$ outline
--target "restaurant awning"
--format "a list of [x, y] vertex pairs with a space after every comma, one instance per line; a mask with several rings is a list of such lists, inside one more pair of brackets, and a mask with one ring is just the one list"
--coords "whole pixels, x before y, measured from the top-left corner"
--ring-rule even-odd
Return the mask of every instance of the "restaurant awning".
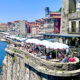
[[80, 34], [63, 34], [65, 35], [61, 34], [42, 34], [45, 36], [49, 36], [60, 37], [80, 37]]

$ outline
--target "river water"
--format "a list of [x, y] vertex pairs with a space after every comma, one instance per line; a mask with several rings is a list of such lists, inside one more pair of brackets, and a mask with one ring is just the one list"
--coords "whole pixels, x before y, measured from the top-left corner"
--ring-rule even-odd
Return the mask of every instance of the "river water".
[[[7, 43], [5, 42], [1, 42], [0, 40], [0, 67], [2, 65], [4, 57], [6, 56], [5, 48], [7, 47]], [[1, 74], [1, 70], [0, 68], [0, 72]]]

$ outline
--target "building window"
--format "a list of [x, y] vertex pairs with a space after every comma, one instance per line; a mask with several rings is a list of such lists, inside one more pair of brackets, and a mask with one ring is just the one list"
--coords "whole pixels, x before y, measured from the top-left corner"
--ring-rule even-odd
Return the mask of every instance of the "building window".
[[56, 26], [58, 26], [58, 22], [56, 22]]
[[72, 23], [72, 32], [76, 32], [76, 22], [74, 20]]
[[80, 20], [79, 22], [79, 33], [80, 31]]

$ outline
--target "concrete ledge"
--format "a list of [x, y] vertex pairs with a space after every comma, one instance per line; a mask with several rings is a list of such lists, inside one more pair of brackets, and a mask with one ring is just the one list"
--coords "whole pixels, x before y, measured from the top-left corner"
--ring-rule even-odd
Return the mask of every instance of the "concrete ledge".
[[[79, 62], [79, 59], [76, 58], [77, 59], [77, 62], [74, 62], [74, 63], [63, 63], [61, 64], [61, 63], [50, 62], [50, 61], [48, 61], [41, 59], [33, 55], [33, 54], [24, 51], [21, 51], [20, 55], [19, 53], [16, 53], [12, 50], [13, 48], [10, 48], [10, 49], [7, 48], [6, 51], [9, 54], [11, 55], [11, 54], [13, 54], [18, 56], [24, 58], [25, 64], [26, 64], [34, 68], [35, 70], [39, 71], [39, 72], [44, 73], [44, 74], [53, 75], [53, 76], [64, 76], [64, 77], [71, 77], [71, 76], [75, 76], [80, 74], [80, 69], [71, 70], [71, 71], [70, 70], [63, 70], [63, 68], [60, 65], [63, 65], [66, 68], [66, 65], [70, 65], [71, 64], [71, 65], [74, 65], [75, 64], [75, 67], [77, 62]], [[26, 54], [27, 58], [23, 55], [23, 53]], [[57, 66], [58, 68], [56, 68]], [[21, 54], [22, 53], [22, 54]], [[64, 65], [65, 65], [65, 66]], [[55, 66], [55, 67], [54, 66]], [[72, 66], [73, 67], [73, 66]], [[60, 68], [60, 69], [59, 68]]]

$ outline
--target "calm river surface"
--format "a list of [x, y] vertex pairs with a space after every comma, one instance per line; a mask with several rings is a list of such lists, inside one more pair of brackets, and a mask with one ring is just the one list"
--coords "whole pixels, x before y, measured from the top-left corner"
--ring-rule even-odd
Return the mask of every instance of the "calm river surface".
[[[1, 42], [0, 40], [0, 67], [2, 65], [4, 57], [6, 56], [5, 48], [7, 47], [7, 43], [5, 42]], [[1, 70], [0, 68], [0, 72], [1, 74]]]

